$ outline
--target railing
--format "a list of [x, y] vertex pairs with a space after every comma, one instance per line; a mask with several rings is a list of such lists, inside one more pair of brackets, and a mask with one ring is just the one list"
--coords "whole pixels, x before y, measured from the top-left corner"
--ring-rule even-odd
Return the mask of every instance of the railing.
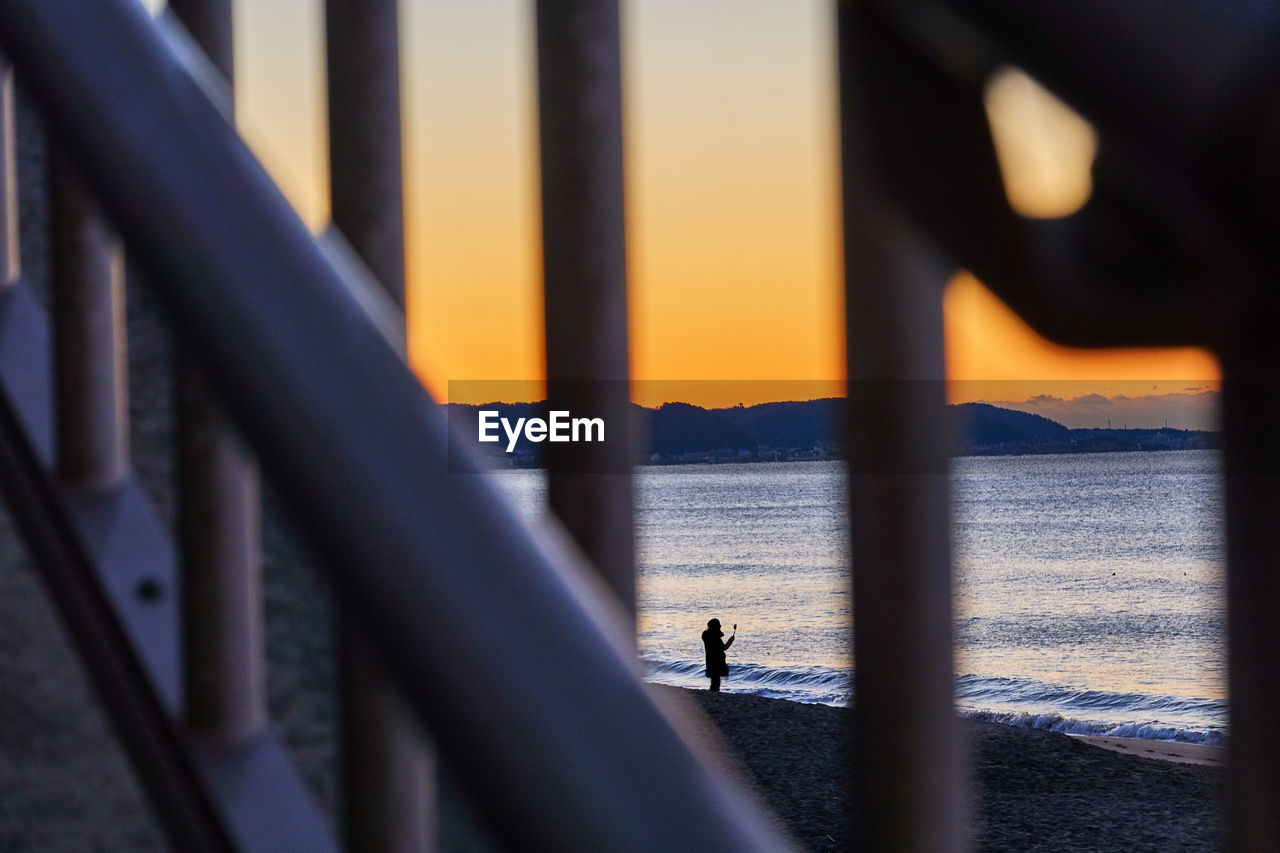
[[[0, 10], [5, 44], [138, 261], [146, 268], [190, 347], [324, 556], [341, 597], [378, 651], [382, 663], [435, 732], [495, 829], [515, 846], [616, 850], [673, 847], [772, 849], [787, 846], [748, 798], [658, 706], [641, 681], [631, 641], [613, 636], [629, 619], [569, 546], [552, 534], [529, 532], [485, 477], [445, 472], [449, 461], [446, 421], [402, 361], [403, 316], [337, 244], [319, 247], [251, 157], [224, 116], [217, 81], [200, 78], [209, 69], [185, 51], [172, 52], [153, 23], [132, 0], [96, 4], [11, 4]], [[133, 637], [145, 660], [153, 648], [169, 651], [145, 675], [165, 688], [159, 709], [144, 678], [123, 683], [107, 665], [92, 668], [171, 832], [179, 848], [324, 849], [335, 842], [266, 729], [195, 734], [180, 722], [183, 662], [173, 621], [166, 636]], [[579, 36], [572, 27], [586, 5], [566, 5], [542, 23], [541, 32], [567, 46], [579, 38], [616, 38], [616, 17]], [[128, 632], [139, 617], [131, 589], [100, 607]], [[76, 510], [52, 497], [23, 503], [46, 522], [74, 517]], [[171, 565], [153, 585], [171, 621], [177, 580]], [[134, 659], [125, 643], [80, 637], [122, 666]], [[572, 152], [583, 124], [568, 110], [563, 131], [547, 140]], [[40, 459], [18, 453], [26, 441], [13, 434], [16, 459], [37, 489]], [[81, 553], [78, 567], [110, 589], [109, 571]], [[32, 550], [51, 553], [80, 540], [50, 534]], [[615, 191], [588, 173], [586, 194], [605, 199]], [[626, 376], [625, 367], [605, 365], [611, 376]], [[70, 579], [66, 595], [85, 591]]]
[[[937, 341], [937, 288], [912, 292], [910, 274], [938, 277], [920, 262], [932, 251], [944, 251], [953, 264], [967, 266], [1047, 336], [1076, 346], [1197, 345], [1213, 347], [1222, 359], [1227, 522], [1230, 730], [1226, 815], [1230, 850], [1248, 851], [1280, 848], [1280, 735], [1272, 723], [1280, 694], [1280, 587], [1273, 566], [1280, 474], [1262, 431], [1273, 419], [1278, 360], [1269, 332], [1277, 317], [1270, 290], [1276, 277], [1277, 175], [1274, 164], [1280, 84], [1273, 61], [1280, 47], [1280, 9], [1268, 2], [1080, 3], [925, 0], [918, 2], [840, 3], [840, 31], [847, 265], [850, 276], [850, 399], [860, 378], [921, 376], [919, 365]], [[1037, 221], [1014, 215], [1004, 195], [982, 101], [982, 87], [992, 73], [1005, 64], [1019, 65], [1049, 85], [1093, 123], [1101, 139], [1091, 199], [1077, 214]], [[884, 649], [889, 627], [864, 638], [864, 623], [880, 608], [901, 618], [913, 613], [899, 596], [906, 590], [922, 595], [942, 618], [943, 570], [924, 576], [946, 545], [911, 541], [936, 527], [918, 522], [866, 535], [861, 553], [854, 510], [854, 574], [861, 601], [855, 600], [857, 693], [860, 719], [868, 719], [898, 687], [891, 666], [909, 668], [911, 679], [943, 667], [941, 641], [921, 627], [920, 646], [932, 650], [927, 659], [902, 660]], [[891, 849], [910, 831], [912, 849], [937, 849], [956, 828], [954, 813], [928, 815], [928, 778], [903, 779], [898, 794], [859, 794], [855, 824]], [[864, 585], [868, 546], [879, 534], [885, 550], [903, 548], [909, 578]], [[888, 424], [915, 430], [929, 413], [906, 394], [886, 402]], [[889, 750], [859, 742], [859, 784], [893, 758]], [[859, 272], [875, 281], [900, 283], [891, 297], [856, 284]], [[900, 331], [878, 339], [874, 321], [857, 318], [860, 307]], [[930, 486], [920, 480], [910, 492], [919, 506], [929, 501]], [[920, 747], [930, 742], [930, 717], [916, 731]], [[869, 653], [887, 668], [867, 674]], [[906, 816], [921, 818], [919, 831], [901, 825]], [[897, 366], [885, 364], [884, 352], [901, 353]], [[935, 471], [936, 457], [914, 470]]]
[[[254, 474], [219, 414], [223, 402], [317, 546], [343, 601], [349, 695], [348, 705], [348, 756], [347, 795], [348, 847], [417, 849], [432, 843], [428, 774], [396, 707], [402, 695], [454, 762], [498, 835], [517, 849], [783, 849], [787, 845], [746, 795], [641, 683], [631, 638], [614, 636], [634, 608], [631, 488], [625, 455], [592, 462], [611, 477], [583, 477], [569, 460], [550, 457], [550, 499], [576, 546], [555, 530], [530, 530], [450, 443], [444, 417], [403, 363], [403, 262], [395, 2], [328, 2], [333, 221], [346, 239], [316, 242], [262, 172], [228, 121], [230, 6], [223, 0], [173, 2], [204, 54], [130, 0], [0, 0], [0, 40], [44, 110], [68, 157], [59, 168], [57, 368], [45, 359], [51, 327], [19, 276], [11, 82], [0, 88], [0, 335], [0, 477], [28, 543], [178, 849], [329, 850], [339, 843], [264, 722]], [[1280, 592], [1267, 561], [1280, 484], [1253, 426], [1273, 405], [1234, 380], [1273, 377], [1265, 280], [1274, 275], [1275, 180], [1265, 141], [1276, 139], [1274, 76], [1255, 77], [1277, 45], [1276, 12], [1241, 0], [1228, 16], [1194, 2], [1150, 4], [1163, 20], [1184, 20], [1157, 41], [1109, 3], [1074, 4], [1069, 18], [1052, 3], [840, 3], [839, 32], [849, 358], [849, 459], [858, 729], [886, 734], [855, 740], [853, 834], [868, 850], [952, 850], [964, 847], [964, 767], [954, 720], [949, 537], [940, 298], [950, 259], [968, 265], [1050, 333], [1082, 344], [1211, 342], [1224, 353], [1229, 513], [1232, 734], [1229, 812], [1234, 850], [1280, 849], [1280, 734], [1267, 722], [1280, 701]], [[618, 17], [614, 0], [542, 0], [537, 15], [549, 394], [574, 408], [625, 411], [627, 378]], [[180, 562], [130, 473], [123, 449], [119, 252], [90, 200], [96, 198], [160, 293], [201, 372], [184, 376], [188, 529]], [[980, 99], [980, 83], [1001, 61], [1041, 74], [1099, 123], [1104, 138], [1099, 197], [1076, 216], [1039, 224], [1018, 219], [1004, 202]], [[1134, 273], [1149, 268], [1175, 275], [1170, 306], [1150, 315]], [[1110, 50], [1106, 69], [1073, 61], [1094, 30], [1140, 51]], [[1224, 126], [1257, 152], [1224, 166], [1212, 132]], [[1127, 240], [1122, 264], [1090, 248], [1103, 220]], [[1183, 65], [1208, 69], [1225, 106], [1207, 100]], [[1112, 181], [1112, 154], [1145, 164], [1132, 183]], [[1226, 271], [1238, 282], [1224, 302], [1211, 299], [1208, 276]], [[1099, 212], [1119, 185], [1131, 192], [1121, 215]], [[1222, 23], [1202, 44], [1200, 18]]]

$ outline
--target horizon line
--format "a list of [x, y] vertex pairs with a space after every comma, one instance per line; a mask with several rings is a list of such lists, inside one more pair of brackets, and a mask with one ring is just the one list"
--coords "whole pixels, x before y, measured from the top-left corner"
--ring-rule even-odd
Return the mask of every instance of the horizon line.
[[[948, 408], [970, 405], [982, 405], [1001, 410], [1045, 419], [1069, 430], [1100, 430], [1117, 431], [1140, 430], [1167, 430], [1214, 433], [1221, 432], [1221, 427], [1210, 428], [1169, 426], [1166, 420], [1164, 425], [1130, 426], [1127, 422], [1122, 426], [1069, 426], [1046, 415], [1003, 407], [998, 403], [1024, 404], [1031, 401], [998, 401], [975, 400], [955, 403], [951, 402], [944, 403]], [[651, 407], [631, 400], [631, 404], [645, 411], [656, 411], [667, 405], [687, 406], [709, 412], [792, 403], [813, 403], [831, 400], [844, 401], [848, 396], [834, 397], [821, 397], [804, 400], [772, 400], [748, 404], [740, 403], [732, 405], [710, 407], [691, 402], [670, 400]], [[490, 406], [544, 405], [549, 401], [543, 399], [510, 401], [493, 400], [482, 403], [460, 402], [445, 402], [440, 404], [447, 406], [463, 406], [481, 409]], [[1207, 389], [1198, 393], [1218, 393], [1218, 389]], [[1154, 394], [1150, 397], [1167, 397], [1171, 394]], [[1127, 397], [1126, 399], [1142, 399], [1137, 397]]]

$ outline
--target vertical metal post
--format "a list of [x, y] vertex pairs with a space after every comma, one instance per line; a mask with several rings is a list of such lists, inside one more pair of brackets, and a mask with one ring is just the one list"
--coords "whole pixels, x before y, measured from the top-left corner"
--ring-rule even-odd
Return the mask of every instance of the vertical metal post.
[[[267, 724], [266, 682], [261, 565], [259, 484], [256, 464], [225, 416], [221, 405], [185, 352], [181, 352], [175, 369], [179, 425], [180, 521], [186, 664], [186, 721], [193, 731], [228, 743], [250, 739]], [[215, 68], [232, 84], [234, 69], [231, 0], [172, 0], [169, 5]]]
[[1271, 372], [1280, 361], [1280, 353], [1271, 341], [1273, 325], [1259, 321], [1252, 330], [1233, 328], [1246, 343], [1224, 353], [1223, 424], [1225, 447], [1225, 500], [1228, 567], [1228, 636], [1231, 751], [1227, 767], [1227, 849], [1241, 852], [1280, 849], [1280, 734], [1275, 728], [1276, 710], [1280, 705], [1280, 621], [1275, 617], [1280, 604], [1280, 574], [1277, 570], [1276, 523], [1280, 516], [1280, 458], [1271, 429], [1280, 408], [1277, 402], [1280, 383]]
[[[326, 0], [326, 16], [331, 206], [333, 223], [398, 305], [405, 305], [403, 195], [398, 16], [397, 0]], [[420, 851], [437, 849], [433, 759], [415, 721], [404, 707], [402, 697], [386, 678], [379, 660], [357, 625], [340, 615], [341, 694], [343, 723], [343, 765], [347, 846], [355, 851]]]
[[80, 181], [71, 164], [55, 145], [50, 157], [50, 185], [53, 226], [53, 307], [56, 351], [55, 355], [57, 443], [57, 471], [64, 480], [83, 487], [104, 488], [118, 484], [128, 474], [129, 456], [123, 254], [119, 240]]
[[346, 848], [355, 851], [400, 851], [412, 853], [438, 849], [435, 809], [434, 761], [418, 723], [408, 710], [399, 691], [389, 681], [371, 644], [348, 618], [340, 623], [342, 743], [341, 763], [343, 774]]
[[965, 847], [962, 763], [954, 701], [950, 559], [949, 493], [941, 301], [947, 270], [923, 251], [923, 245], [877, 191], [861, 121], [859, 88], [876, 81], [862, 81], [857, 27], [851, 3], [839, 6], [839, 51], [848, 364], [849, 503], [854, 612], [855, 711], [853, 820], [861, 849], [899, 853], [953, 851]]
[[255, 463], [226, 418], [221, 406], [188, 357], [180, 355], [177, 382], [180, 435], [181, 547], [186, 670], [185, 717], [193, 731], [227, 743], [247, 740], [262, 730], [267, 720], [258, 480]]
[[222, 75], [229, 87], [234, 86], [234, 51], [233, 0], [168, 0], [167, 6], [178, 18], [214, 68]]
[[16, 164], [16, 140], [14, 78], [13, 69], [7, 58], [0, 54], [0, 288], [12, 282], [21, 274], [18, 224], [18, 194]]
[[635, 613], [635, 568], [627, 313], [619, 12], [617, 0], [538, 0], [536, 14], [548, 404], [550, 408], [603, 419], [607, 429], [604, 443], [547, 444], [549, 504], [630, 612]]
[[326, 0], [326, 62], [328, 84], [331, 211], [336, 226], [396, 303], [405, 307], [405, 289], [400, 60], [397, 0]]

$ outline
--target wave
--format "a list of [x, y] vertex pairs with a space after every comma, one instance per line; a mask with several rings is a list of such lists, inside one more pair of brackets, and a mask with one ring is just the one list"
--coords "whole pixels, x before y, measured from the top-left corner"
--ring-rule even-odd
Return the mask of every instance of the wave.
[[957, 678], [957, 697], [962, 702], [979, 703], [984, 701], [1030, 703], [1051, 707], [1098, 712], [1126, 711], [1225, 720], [1228, 700], [1128, 692], [1114, 692], [1076, 688], [1029, 679], [962, 675]]
[[[962, 716], [995, 723], [1072, 734], [1136, 738], [1222, 746], [1226, 740], [1227, 699], [1217, 699], [1081, 689], [1030, 679], [968, 675], [956, 677], [957, 707]], [[810, 704], [851, 706], [853, 691], [850, 669], [815, 666], [773, 666], [749, 663], [732, 664], [723, 689]], [[666, 661], [647, 659], [649, 681], [683, 687], [703, 688], [707, 685], [702, 661]]]
[[1136, 738], [1222, 746], [1226, 739], [1227, 700], [1124, 691], [1118, 692], [1078, 688], [1030, 679], [963, 675], [957, 678], [957, 703], [963, 716], [1008, 725], [1072, 734]]
[[[851, 674], [849, 669], [815, 666], [778, 667], [749, 663], [730, 663], [730, 675], [723, 681], [724, 689], [810, 704], [848, 706], [851, 690]], [[650, 681], [684, 687], [705, 687], [707, 683], [704, 673], [704, 664], [700, 661], [665, 661], [647, 660]]]
[[964, 711], [962, 716], [977, 720], [1022, 728], [1036, 729], [1067, 734], [1132, 738], [1219, 746], [1226, 745], [1226, 732], [1215, 727], [1197, 728], [1185, 728], [1166, 725], [1156, 721], [1141, 723], [1136, 722], [1114, 723], [1091, 721], [1065, 717], [1055, 713], [1039, 714], [1020, 712]]

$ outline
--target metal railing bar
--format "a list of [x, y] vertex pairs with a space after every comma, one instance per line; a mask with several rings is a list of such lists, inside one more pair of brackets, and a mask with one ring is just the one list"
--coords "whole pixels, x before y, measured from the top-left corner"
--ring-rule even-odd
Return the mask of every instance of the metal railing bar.
[[405, 282], [399, 26], [397, 0], [326, 0], [325, 14], [331, 218], [374, 277], [402, 310], [405, 304]]
[[183, 663], [180, 656], [179, 597], [174, 553], [165, 531], [133, 476], [111, 489], [61, 486], [58, 495], [79, 544], [89, 559], [98, 582], [117, 614], [163, 708], [176, 719], [181, 709]]
[[447, 419], [365, 316], [301, 222], [242, 143], [169, 54], [134, 0], [0, 0], [0, 37], [81, 164], [234, 413], [323, 555], [345, 603], [357, 612], [407, 696], [441, 739], [483, 813], [512, 846], [598, 850], [711, 849], [780, 850], [790, 846], [700, 742], [680, 730], [643, 684], [630, 645], [613, 635], [630, 617], [564, 543], [527, 529], [507, 500], [461, 451], [450, 457]]
[[[330, 195], [333, 226], [400, 310], [396, 312], [404, 336], [405, 281], [400, 68], [398, 0], [326, 0], [325, 9]], [[389, 683], [374, 649], [350, 616], [339, 611], [337, 629], [342, 727], [342, 759], [346, 847], [354, 851], [426, 851], [438, 848], [434, 762], [417, 722], [404, 706], [398, 690]]]
[[[233, 746], [189, 737], [178, 725], [182, 704], [182, 664], [178, 636], [179, 587], [174, 554], [162, 525], [132, 474], [110, 489], [50, 485], [53, 463], [48, 320], [27, 284], [20, 282], [0, 295], [0, 403], [11, 427], [22, 431], [6, 435], [11, 463], [2, 471], [9, 504], [103, 702], [115, 724], [164, 825], [178, 849], [208, 849], [187, 815], [212, 812], [221, 825], [211, 843], [216, 850], [229, 837], [237, 850], [335, 850], [330, 824], [293, 768], [281, 743], [269, 731]], [[137, 736], [138, 730], [157, 725], [152, 706], [157, 706], [169, 731]], [[47, 482], [41, 485], [27, 468], [36, 465]], [[175, 782], [174, 773], [196, 775]]]
[[840, 3], [838, 14], [841, 156], [848, 375], [846, 427], [848, 444], [848, 495], [851, 542], [855, 682], [852, 821], [862, 850], [929, 853], [963, 850], [966, 846], [965, 773], [954, 696], [949, 504], [950, 484], [947, 449], [942, 314], [942, 291], [950, 271], [880, 193], [865, 138], [866, 37], [856, 4]]
[[184, 718], [194, 731], [229, 743], [251, 738], [267, 725], [266, 664], [259, 498], [257, 467], [195, 365], [182, 353], [177, 367], [180, 533], [187, 680]]
[[1280, 703], [1280, 624], [1275, 617], [1280, 601], [1280, 576], [1276, 571], [1276, 521], [1280, 516], [1280, 462], [1275, 453], [1273, 427], [1280, 380], [1275, 369], [1278, 361], [1274, 343], [1275, 311], [1263, 312], [1232, 329], [1237, 341], [1223, 354], [1222, 419], [1224, 442], [1224, 500], [1227, 560], [1227, 594], [1229, 733], [1225, 807], [1226, 849], [1241, 852], [1280, 849], [1280, 735], [1275, 730], [1275, 712]]
[[19, 188], [16, 164], [16, 120], [14, 70], [7, 57], [0, 53], [0, 279], [0, 295], [4, 300], [4, 310], [0, 312], [0, 386], [16, 390], [17, 398], [30, 403], [11, 412], [15, 422], [28, 437], [28, 448], [40, 465], [51, 470], [56, 463], [54, 416], [51, 389], [54, 384], [50, 341], [41, 310], [22, 281], [19, 209]]
[[600, 444], [547, 444], [548, 504], [630, 612], [635, 610], [635, 546], [628, 344], [619, 12], [617, 0], [540, 0], [536, 5], [546, 375], [548, 408], [602, 419], [610, 432]]
[[219, 53], [220, 61], [214, 62], [189, 29], [183, 17], [175, 10], [180, 7], [186, 9], [200, 0], [187, 0], [180, 4], [167, 4], [155, 20], [158, 29], [169, 49], [203, 91], [205, 95], [222, 113], [229, 123], [236, 123], [232, 75], [235, 66], [226, 60], [227, 43], [223, 40], [230, 37], [221, 31], [216, 23], [202, 23], [216, 14], [212, 11], [192, 12], [201, 26], [213, 26], [214, 32], [204, 34], [204, 42]]
[[19, 243], [16, 125], [15, 96], [13, 68], [6, 57], [0, 54], [0, 288], [14, 281], [21, 275]]
[[345, 848], [354, 851], [426, 851], [439, 849], [436, 813], [435, 766], [418, 722], [380, 664], [375, 649], [350, 618], [339, 625], [341, 694], [343, 795]]
[[50, 190], [52, 214], [53, 286], [58, 472], [67, 482], [92, 487], [109, 487], [122, 481], [129, 471], [128, 402], [126, 356], [123, 247], [61, 150], [54, 144], [50, 157]]
[[233, 0], [167, 0], [167, 13], [172, 13], [192, 39], [202, 55], [201, 62], [207, 62], [211, 71], [216, 73], [229, 93], [233, 91], [235, 79]]
[[[196, 732], [226, 742], [246, 741], [261, 731], [268, 722], [259, 483], [256, 464], [223, 412], [221, 404], [187, 354], [180, 347], [175, 368], [178, 426], [179, 521], [184, 601], [184, 643], [186, 654], [186, 722]], [[231, 101], [234, 64], [230, 0], [177, 0], [169, 6], [194, 43], [190, 50], [202, 52], [207, 66], [204, 73], [223, 77], [221, 89]]]
[[4, 300], [0, 318], [0, 386], [9, 391], [10, 398], [21, 403], [14, 405], [12, 415], [22, 428], [31, 451], [44, 469], [52, 471], [55, 463], [54, 415], [51, 389], [53, 385], [50, 336], [43, 310], [27, 284], [20, 279], [0, 291]]
[[[22, 410], [40, 411], [48, 406], [48, 389], [27, 388], [19, 390], [26, 399], [12, 400], [9, 387], [0, 396], [0, 486], [30, 552], [41, 568], [42, 579], [59, 608], [64, 623], [155, 804], [158, 817], [178, 847], [195, 851], [233, 849], [215, 810], [169, 724], [169, 711], [162, 705], [140, 660], [134, 656], [125, 628], [120, 624], [87, 554], [77, 545], [78, 537], [60, 505], [40, 457], [26, 431], [33, 418]], [[19, 340], [33, 349], [47, 339], [45, 325], [35, 299], [21, 286], [0, 295], [0, 315], [6, 319], [2, 332], [6, 341]], [[30, 369], [29, 359], [18, 368], [24, 371]]]
[[386, 288], [380, 284], [342, 232], [331, 224], [316, 237], [316, 244], [345, 287], [350, 296], [360, 308], [368, 322], [375, 327], [382, 338], [396, 351], [404, 365], [408, 366], [408, 343], [406, 318], [403, 310]]
[[186, 738], [186, 746], [193, 756], [203, 782], [212, 793], [218, 813], [237, 850], [247, 853], [276, 853], [283, 851], [302, 853], [336, 853], [341, 849], [329, 817], [316, 805], [313, 796], [294, 767], [290, 753], [278, 737], [265, 729], [253, 737], [233, 744], [219, 744], [195, 737]]

